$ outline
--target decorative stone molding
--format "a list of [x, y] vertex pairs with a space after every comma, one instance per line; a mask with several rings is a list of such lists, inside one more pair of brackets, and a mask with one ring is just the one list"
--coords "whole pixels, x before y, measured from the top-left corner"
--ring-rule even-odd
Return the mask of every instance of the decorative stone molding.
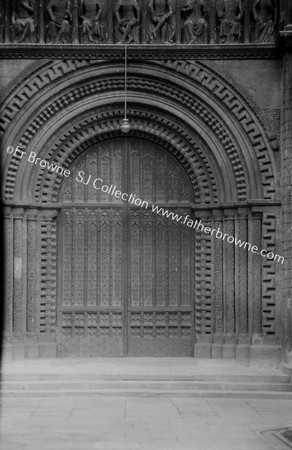
[[[196, 115], [197, 126], [210, 131], [219, 144], [224, 147], [224, 152], [233, 167], [229, 172], [235, 175], [238, 199], [243, 201], [252, 194], [247, 194], [245, 186], [247, 173], [243, 168], [241, 162], [243, 158], [249, 158], [250, 144], [255, 148], [262, 173], [262, 183], [266, 198], [274, 198], [274, 181], [275, 173], [271, 146], [258, 118], [249, 105], [220, 77], [199, 63], [195, 64], [178, 62], [174, 64], [169, 61], [165, 64], [155, 63], [154, 67], [160, 77], [160, 66], [176, 79], [190, 78], [197, 88], [196, 95], [184, 92], [160, 82], [140, 79], [135, 70], [135, 78], [130, 76], [129, 89], [138, 93], [142, 86], [147, 90], [149, 97], [160, 92], [164, 102], [170, 98], [173, 106], [184, 108], [186, 112]], [[7, 135], [23, 109], [24, 104], [36, 101], [40, 86], [44, 89], [49, 80], [61, 86], [61, 74], [65, 79], [73, 70], [80, 81], [80, 75], [91, 74], [91, 64], [85, 62], [70, 62], [50, 63], [48, 67], [41, 68], [36, 78], [27, 80], [23, 87], [7, 98], [2, 115], [3, 119], [2, 128], [6, 129]], [[80, 86], [72, 91], [55, 98], [41, 110], [32, 123], [27, 126], [20, 143], [28, 149], [32, 149], [30, 142], [36, 139], [36, 134], [40, 127], [52, 119], [61, 108], [70, 108], [83, 98], [91, 98], [99, 92], [106, 94], [113, 91], [118, 95], [122, 88], [122, 79], [106, 80], [101, 83], [94, 81]], [[214, 184], [212, 189], [214, 198], [216, 198], [216, 189], [214, 182], [218, 185], [220, 175], [214, 171], [216, 163], [213, 156], [201, 150], [204, 144], [189, 126], [184, 123], [184, 131], [169, 121], [170, 127], [176, 127], [177, 132], [182, 134], [196, 152], [205, 165], [204, 172], [208, 173], [209, 183]], [[233, 113], [238, 121], [232, 134], [238, 134], [236, 127], [242, 127], [246, 136], [246, 141], [236, 142], [229, 132], [230, 122], [226, 129], [226, 123], [219, 116], [212, 101], [214, 95], [222, 101], [225, 107]], [[6, 198], [11, 200], [14, 195], [15, 168], [22, 162], [15, 157], [11, 163], [6, 176]], [[250, 161], [247, 165], [250, 171], [250, 183], [254, 183], [257, 178], [254, 165]], [[201, 93], [207, 90], [211, 103], [204, 102], [200, 99]], [[143, 115], [157, 121], [149, 111], [145, 111]], [[253, 197], [260, 198], [261, 192], [253, 192]], [[134, 114], [143, 117], [138, 107]], [[52, 156], [52, 150], [46, 149], [46, 155]], [[91, 120], [105, 120], [102, 115]], [[67, 159], [68, 155], [61, 152], [59, 156]], [[115, 118], [114, 130], [118, 128], [118, 122]], [[120, 115], [120, 110], [116, 110], [113, 117]], [[153, 130], [154, 126], [145, 124], [148, 129]], [[65, 137], [69, 143], [70, 139], [67, 131]], [[158, 121], [165, 122], [165, 119], [158, 117]], [[190, 154], [186, 147], [185, 153]], [[185, 133], [188, 128], [189, 136]], [[54, 150], [58, 147], [54, 144]], [[81, 127], [84, 127], [83, 121]]]

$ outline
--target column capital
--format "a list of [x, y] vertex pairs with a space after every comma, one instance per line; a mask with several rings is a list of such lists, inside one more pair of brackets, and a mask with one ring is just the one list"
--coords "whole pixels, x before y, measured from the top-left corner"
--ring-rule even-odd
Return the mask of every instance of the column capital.
[[46, 220], [50, 220], [49, 221], [54, 219], [58, 216], [59, 210], [50, 209], [48, 210], [41, 210], [41, 217]]
[[248, 218], [249, 208], [247, 208], [241, 207], [243, 208], [238, 208], [237, 210], [237, 214], [238, 220], [247, 220]]
[[214, 209], [213, 208], [212, 213], [214, 220], [223, 220], [223, 210], [218, 208], [219, 209]]
[[225, 209], [224, 212], [224, 216], [225, 220], [235, 220], [235, 210], [233, 209]]
[[38, 215], [38, 210], [36, 209], [31, 209], [27, 211], [27, 220], [32, 221], [37, 219]]
[[23, 219], [24, 213], [24, 208], [16, 208], [14, 209], [13, 210], [13, 217], [16, 219]]

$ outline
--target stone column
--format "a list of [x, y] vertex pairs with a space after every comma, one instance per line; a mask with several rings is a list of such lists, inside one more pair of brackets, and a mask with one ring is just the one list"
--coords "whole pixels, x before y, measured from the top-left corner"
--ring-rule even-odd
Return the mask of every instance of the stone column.
[[[113, 44], [114, 42], [114, 15], [115, 9], [113, 5], [113, 0], [108, 0], [108, 37], [109, 35], [108, 42], [109, 44]], [[116, 3], [115, 1], [114, 4]]]
[[222, 358], [222, 354], [224, 330], [224, 311], [223, 300], [224, 296], [223, 289], [223, 242], [219, 234], [223, 232], [223, 211], [218, 209], [219, 210], [213, 210], [214, 227], [219, 237], [213, 236], [214, 259], [214, 335], [212, 349], [212, 358]]
[[249, 226], [249, 242], [252, 248], [256, 246], [258, 250], [254, 249], [254, 252], [249, 250], [249, 300], [250, 298], [249, 313], [250, 320], [249, 329], [253, 337], [253, 342], [261, 343], [262, 329], [262, 307], [261, 303], [262, 277], [262, 257], [256, 253], [262, 249], [262, 213], [253, 211], [250, 225]]
[[39, 3], [39, 31], [38, 29], [39, 37], [39, 43], [43, 44], [45, 41], [45, 23], [44, 19], [45, 11], [44, 1], [46, 0], [40, 0]]
[[250, 1], [251, 0], [243, 0], [244, 21], [244, 43], [249, 43], [250, 41], [250, 20], [252, 5]]
[[[235, 274], [236, 296], [236, 331], [238, 342], [236, 349], [236, 360], [249, 361], [250, 343], [248, 332], [248, 248], [236, 246], [235, 249]], [[248, 243], [248, 208], [239, 208], [237, 215], [237, 224], [236, 237], [243, 242]]]
[[[223, 358], [228, 359], [235, 357], [235, 248], [234, 246], [235, 224], [234, 210], [230, 209], [226, 209], [224, 212], [224, 233], [228, 234], [223, 243], [224, 269], [223, 267], [224, 275], [224, 321], [225, 342], [223, 348]], [[232, 241], [231, 237], [233, 237], [233, 243]]]
[[208, 27], [209, 29], [209, 44], [216, 44], [217, 39], [216, 32], [216, 0], [209, 0], [209, 15], [208, 13], [209, 19]]
[[10, 43], [11, 41], [10, 33], [11, 15], [11, 0], [3, 0], [5, 1], [4, 12], [4, 42], [6, 43]]
[[75, 45], [79, 43], [79, 35], [78, 16], [78, 0], [73, 0], [72, 22], [72, 43], [75, 44]]
[[142, 4], [141, 13], [141, 42], [142, 44], [146, 44], [147, 42], [147, 18], [148, 2], [147, 0], [143, 0]]
[[11, 213], [11, 208], [4, 208], [3, 220], [4, 219], [3, 227], [4, 239], [4, 293], [5, 297], [4, 304], [4, 333], [8, 335], [12, 333], [13, 325], [12, 327], [13, 321], [13, 263], [14, 265], [13, 258], [13, 217]]
[[213, 319], [212, 311], [214, 304], [214, 281], [212, 259], [212, 245], [211, 236], [203, 231], [205, 227], [210, 227], [210, 211], [206, 210], [197, 210], [195, 213], [195, 219], [197, 223], [195, 228], [196, 238], [195, 244], [196, 248], [195, 253], [195, 284], [196, 282], [195, 295], [196, 309], [195, 314], [196, 332], [195, 357], [200, 358], [211, 358], [212, 352], [212, 341]]
[[25, 330], [25, 305], [23, 301], [25, 282], [24, 265], [25, 263], [24, 258], [23, 237], [24, 239], [23, 228], [23, 216], [24, 212], [22, 208], [18, 208], [13, 211], [13, 318], [12, 331], [20, 336]]
[[181, 21], [182, 23], [181, 16], [181, 0], [176, 0], [176, 13], [175, 11], [176, 17], [176, 43], [179, 44], [181, 43]]
[[38, 327], [41, 339], [43, 343], [40, 346], [40, 356], [56, 356], [56, 345], [55, 341], [56, 335], [56, 310], [57, 304], [56, 279], [57, 275], [56, 246], [56, 223], [55, 219], [58, 214], [58, 210], [40, 210], [40, 237], [41, 245], [40, 254], [41, 266], [39, 269], [40, 285], [38, 311], [39, 311], [39, 318]]
[[36, 324], [37, 319], [36, 318], [36, 287], [37, 279], [36, 281], [37, 265], [37, 216], [37, 210], [29, 210], [27, 214], [27, 294], [26, 317], [26, 331], [29, 333], [36, 333], [37, 329]]

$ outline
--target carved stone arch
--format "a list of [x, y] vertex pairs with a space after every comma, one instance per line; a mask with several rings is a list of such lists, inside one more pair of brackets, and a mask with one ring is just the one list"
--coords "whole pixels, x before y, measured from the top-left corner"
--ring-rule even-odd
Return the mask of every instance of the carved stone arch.
[[[211, 133], [216, 139], [212, 144], [214, 152], [218, 151], [215, 144], [219, 143], [221, 153], [220, 158], [226, 153], [232, 166], [236, 182], [237, 200], [245, 200], [249, 198], [261, 198], [262, 184], [258, 182], [260, 174], [267, 198], [273, 197], [274, 191], [271, 183], [274, 178], [273, 165], [269, 158], [270, 148], [265, 138], [263, 129], [257, 129], [257, 124], [247, 112], [246, 106], [242, 99], [238, 100], [238, 95], [230, 92], [231, 88], [227, 88], [221, 80], [220, 89], [215, 90], [216, 103], [214, 100], [214, 86], [219, 86], [218, 77], [213, 74], [210, 80], [210, 70], [202, 67], [199, 63], [195, 65], [186, 63], [180, 64], [164, 63], [162, 70], [160, 62], [152, 62], [158, 69], [147, 76], [145, 66], [141, 75], [141, 64], [132, 65], [129, 75], [129, 88], [133, 98], [133, 108], [142, 100], [137, 98], [142, 88], [147, 92], [157, 95], [158, 90], [162, 99], [171, 98], [185, 114], [183, 121], [187, 118], [194, 123], [197, 118], [204, 121], [206, 134]], [[15, 88], [15, 95], [6, 101], [6, 108], [3, 115], [3, 128], [9, 129], [8, 123], [15, 127], [15, 121], [19, 122], [19, 116], [22, 106], [32, 101], [35, 108], [40, 100], [45, 104], [48, 99], [47, 107], [40, 110], [40, 114], [26, 127], [25, 134], [21, 129], [18, 135], [21, 143], [27, 147], [39, 126], [48, 126], [48, 119], [64, 106], [74, 102], [78, 99], [87, 98], [98, 92], [120, 92], [123, 88], [123, 78], [119, 72], [113, 77], [111, 63], [99, 63], [99, 72], [104, 79], [96, 81], [96, 65], [87, 61], [70, 61], [62, 62], [58, 61], [48, 67], [39, 69], [39, 74], [26, 81], [22, 87]], [[219, 122], [219, 109], [214, 116], [215, 106], [219, 107], [219, 92], [223, 102], [237, 114], [240, 124], [249, 127], [246, 134], [237, 125], [237, 129], [230, 130], [230, 124]], [[7, 174], [7, 180], [8, 198], [13, 197], [13, 171]], [[49, 83], [55, 87], [57, 92], [63, 92], [50, 101], [48, 89]], [[237, 156], [243, 148], [238, 143], [246, 143], [247, 138], [252, 141], [252, 145], [244, 145], [248, 150], [245, 155]], [[197, 90], [186, 81], [192, 78], [198, 86]], [[167, 84], [161, 80], [167, 71]], [[258, 162], [254, 154], [249, 154], [255, 150], [259, 155]], [[249, 183], [252, 187], [248, 193], [245, 188]], [[205, 147], [204, 156], [211, 150]], [[201, 94], [200, 103], [195, 97]], [[262, 167], [261, 172], [257, 169], [258, 163]], [[183, 89], [180, 85], [183, 78], [184, 84]], [[69, 86], [64, 93], [64, 85]], [[209, 91], [209, 97], [206, 97], [206, 91]], [[205, 163], [210, 166], [210, 161]], [[40, 95], [46, 93], [45, 97]], [[225, 97], [229, 99], [227, 103]]]
[[[130, 135], [143, 137], [162, 146], [172, 153], [180, 161], [187, 171], [193, 183], [196, 203], [211, 203], [219, 201], [218, 192], [224, 192], [224, 187], [220, 173], [213, 172], [211, 165], [207, 165], [200, 155], [202, 148], [176, 124], [157, 114], [150, 114], [144, 111], [129, 111], [129, 115], [132, 125], [132, 130]], [[123, 110], [109, 110], [102, 113], [102, 117], [89, 114], [85, 119], [81, 120], [77, 117], [76, 123], [71, 123], [71, 127], [62, 134], [53, 144], [45, 145], [46, 136], [43, 137], [43, 146], [38, 142], [30, 149], [37, 152], [37, 148], [42, 148], [39, 156], [68, 168], [77, 155], [84, 151], [88, 146], [101, 141], [110, 137], [121, 136], [120, 125]], [[47, 172], [44, 176], [44, 170], [38, 167], [30, 174], [23, 165], [23, 171], [19, 172], [19, 185], [16, 195], [30, 191], [29, 186], [33, 187], [30, 200], [44, 203], [57, 201], [57, 193], [61, 178]]]
[[[217, 201], [217, 192], [224, 193], [229, 191], [232, 192], [236, 189], [236, 183], [230, 179], [229, 185], [224, 187], [224, 182], [228, 181], [228, 171], [232, 178], [232, 171], [228, 164], [227, 158], [225, 163], [227, 168], [224, 177], [218, 169], [219, 165], [218, 162], [215, 170], [216, 161], [212, 161], [207, 157], [208, 149], [204, 148], [204, 143], [196, 143], [196, 137], [191, 135], [184, 124], [178, 125], [180, 121], [174, 120], [170, 121], [165, 110], [162, 116], [144, 111], [138, 111], [136, 110], [132, 112], [133, 120], [139, 117], [137, 127], [140, 131], [147, 130], [154, 130], [154, 134], [158, 132], [156, 124], [161, 123], [163, 127], [168, 127], [168, 131], [164, 132], [162, 128], [160, 132], [162, 136], [168, 136], [169, 146], [175, 144], [176, 152], [185, 154], [190, 163], [193, 168], [194, 172], [202, 182], [202, 188], [204, 185], [204, 173], [206, 173], [205, 177], [210, 178], [209, 188], [205, 190], [205, 199], [198, 199], [198, 203], [204, 202], [207, 203]], [[49, 137], [64, 133], [65, 139], [69, 139], [70, 143], [68, 152], [61, 152], [56, 162], [60, 164], [64, 165], [68, 158], [72, 149], [72, 136], [68, 137], [68, 133], [73, 133], [74, 126], [76, 126], [76, 134], [80, 133], [80, 128], [84, 127], [84, 121], [80, 120], [79, 115], [74, 119], [78, 107], [75, 103], [71, 109], [71, 114], [67, 107], [65, 115], [63, 109], [59, 118], [51, 109], [52, 122], [46, 122], [47, 135], [42, 130], [38, 132], [37, 128], [29, 127], [24, 136], [28, 135], [33, 131], [33, 142], [31, 135], [27, 141], [23, 139], [19, 142], [26, 147], [27, 151], [35, 151], [40, 158], [49, 159], [60, 144], [48, 144]], [[18, 183], [18, 193], [14, 191], [14, 200], [20, 195], [25, 195], [34, 184], [34, 182], [28, 182], [30, 175], [22, 160], [17, 162], [22, 166], [17, 177], [19, 182], [21, 180], [23, 171], [25, 171], [24, 176], [26, 181]], [[108, 130], [119, 129], [122, 110], [107, 112], [112, 119]], [[62, 131], [56, 129], [54, 123], [62, 122], [62, 117], [66, 117], [71, 123], [68, 131], [65, 124]], [[13, 163], [8, 170], [8, 177], [10, 174], [10, 179], [16, 180]], [[102, 119], [99, 118], [92, 118], [88, 119], [88, 111], [86, 114], [86, 120], [90, 120], [96, 123]], [[109, 101], [122, 103], [122, 98], [119, 97]], [[107, 126], [102, 124], [98, 126], [102, 130]], [[36, 183], [37, 189], [41, 182], [39, 179]], [[72, 124], [75, 119], [77, 121], [76, 125]], [[90, 103], [86, 103], [87, 110]], [[145, 126], [141, 125], [141, 118]], [[197, 170], [195, 166], [201, 165]], [[23, 196], [21, 201], [26, 201]], [[28, 142], [32, 141], [31, 146]], [[220, 164], [222, 169], [223, 162]], [[36, 200], [31, 197], [30, 200]], [[39, 140], [38, 135], [42, 138]], [[39, 126], [43, 124], [39, 122]], [[54, 134], [51, 130], [55, 130]]]
[[271, 142], [262, 122], [259, 117], [256, 106], [247, 101], [246, 96], [242, 94], [230, 83], [215, 71], [201, 62], [187, 61], [170, 61], [155, 61], [156, 64], [180, 74], [184, 77], [186, 76], [191, 79], [194, 84], [202, 87], [207, 91], [212, 94], [212, 98], [217, 100], [220, 108], [220, 112], [224, 114], [224, 106], [229, 112], [230, 118], [236, 125], [240, 124], [243, 132], [248, 138], [247, 150], [251, 152], [254, 163], [257, 158], [259, 166], [263, 189], [263, 198], [268, 199], [280, 198], [276, 191], [279, 185], [275, 160], [273, 154], [274, 142]]

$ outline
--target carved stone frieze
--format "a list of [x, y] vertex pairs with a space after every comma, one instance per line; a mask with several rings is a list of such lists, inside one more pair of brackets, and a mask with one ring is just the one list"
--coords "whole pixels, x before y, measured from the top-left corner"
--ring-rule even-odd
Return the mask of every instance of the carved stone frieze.
[[82, 45], [93, 44], [97, 45], [112, 44], [142, 44], [167, 45], [182, 44], [193, 45], [213, 43], [222, 44], [239, 44], [251, 42], [274, 44], [275, 39], [277, 10], [275, 0], [254, 0], [243, 7], [242, 0], [218, 0], [215, 7], [212, 2], [205, 0], [189, 0], [180, 2], [173, 0], [108, 0], [15, 0], [12, 7], [8, 7], [8, 1], [2, 6], [0, 25], [0, 42], [34, 44], [78, 44]]

